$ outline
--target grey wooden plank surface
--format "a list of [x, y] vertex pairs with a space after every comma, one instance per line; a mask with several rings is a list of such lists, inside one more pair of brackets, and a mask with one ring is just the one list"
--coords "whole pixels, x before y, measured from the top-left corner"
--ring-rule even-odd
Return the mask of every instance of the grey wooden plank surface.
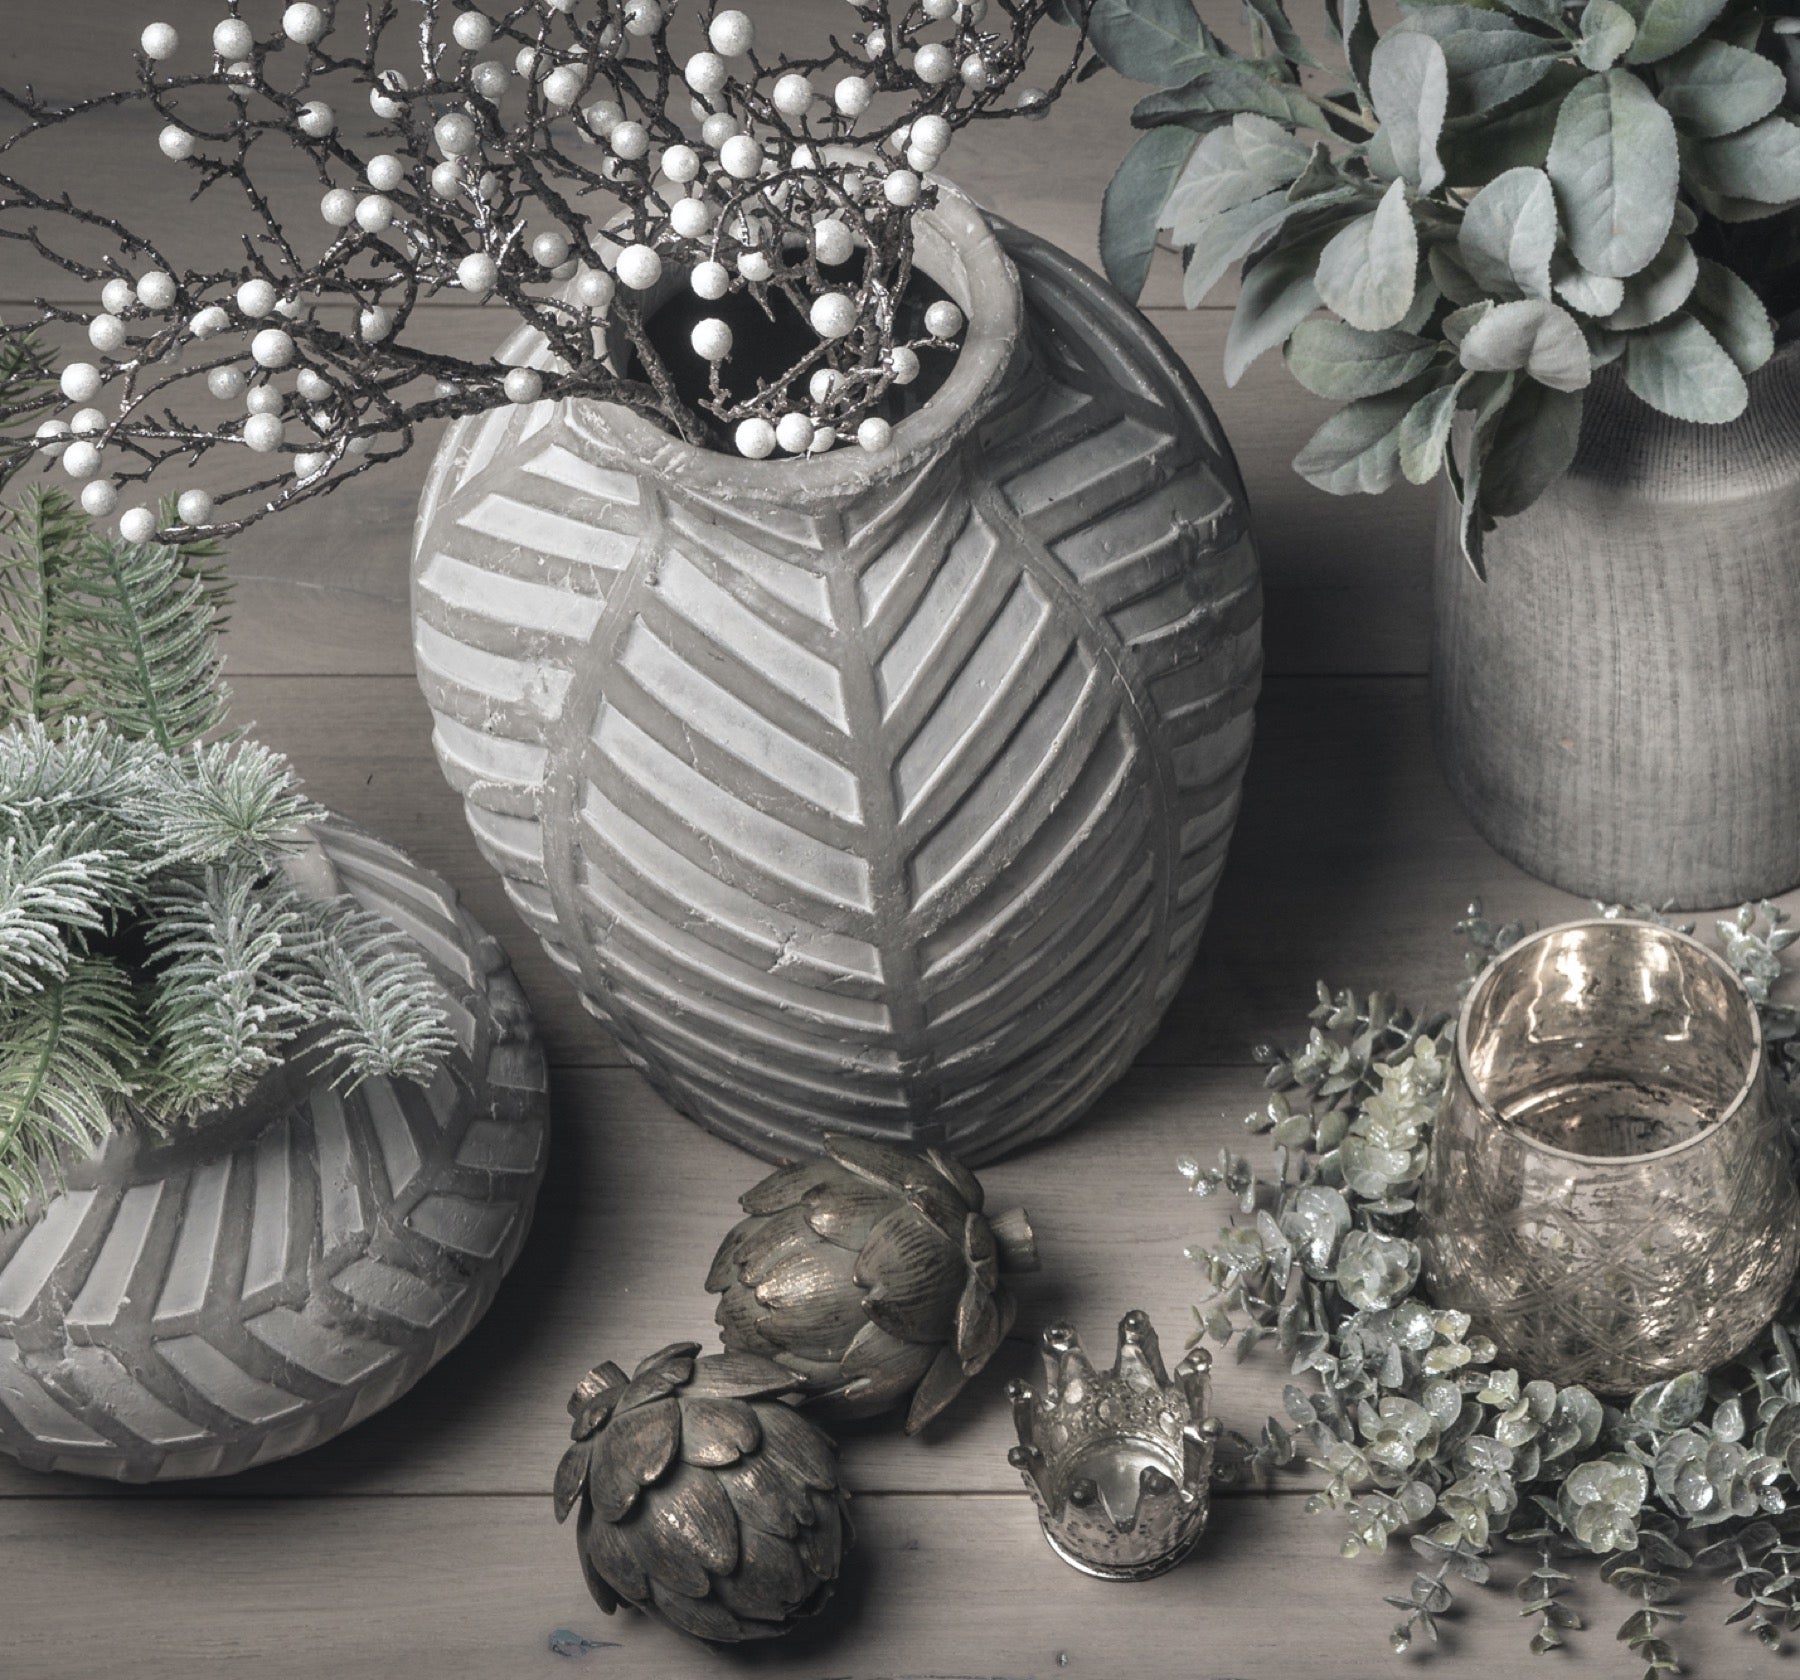
[[[87, 1680], [122, 1673], [147, 1680], [255, 1674], [261, 1680], [525, 1679], [532, 1676], [655, 1676], [659, 1680], [703, 1680], [734, 1673], [828, 1680], [1366, 1680], [1437, 1674], [1493, 1680], [1531, 1670], [1510, 1571], [1445, 1619], [1443, 1646], [1423, 1661], [1393, 1656], [1384, 1639], [1395, 1615], [1380, 1597], [1406, 1588], [1408, 1556], [1340, 1562], [1333, 1519], [1307, 1516], [1296, 1499], [1229, 1500], [1188, 1566], [1143, 1586], [1095, 1582], [1073, 1574], [1044, 1547], [1023, 1493], [1001, 1497], [864, 1496], [853, 1507], [859, 1534], [837, 1602], [810, 1628], [777, 1646], [710, 1654], [629, 1613], [607, 1619], [585, 1597], [569, 1532], [551, 1522], [545, 1498], [219, 1500], [195, 1504], [121, 1497], [79, 1505], [0, 1503], [0, 1562], [16, 1584], [20, 1557], [31, 1557], [30, 1592], [9, 1593], [5, 1651], [22, 1680]], [[1701, 1593], [1679, 1635], [1690, 1674], [1713, 1680], [1763, 1680], [1786, 1669], [1722, 1620], [1732, 1602], [1715, 1587]], [[1625, 1680], [1640, 1671], [1611, 1633], [1632, 1607], [1611, 1589], [1584, 1580], [1573, 1601], [1596, 1624], [1542, 1673]]]

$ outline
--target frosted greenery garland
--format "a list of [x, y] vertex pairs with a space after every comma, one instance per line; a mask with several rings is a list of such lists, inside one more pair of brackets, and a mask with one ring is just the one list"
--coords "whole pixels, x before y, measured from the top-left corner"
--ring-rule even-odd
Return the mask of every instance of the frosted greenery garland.
[[[1724, 1570], [1741, 1605], [1731, 1616], [1773, 1652], [1800, 1622], [1800, 1302], [1791, 1301], [1748, 1354], [1712, 1372], [1690, 1372], [1638, 1392], [1624, 1407], [1496, 1365], [1496, 1349], [1463, 1312], [1437, 1310], [1421, 1292], [1414, 1203], [1450, 1054], [1451, 1017], [1416, 1015], [1380, 993], [1363, 1000], [1320, 984], [1307, 1043], [1291, 1053], [1262, 1049], [1273, 1097], [1245, 1123], [1273, 1143], [1273, 1177], [1227, 1148], [1211, 1168], [1186, 1160], [1179, 1169], [1195, 1194], [1230, 1196], [1238, 1212], [1212, 1245], [1187, 1250], [1213, 1288], [1196, 1312], [1199, 1339], [1235, 1344], [1240, 1359], [1267, 1341], [1290, 1363], [1283, 1419], [1268, 1418], [1257, 1442], [1234, 1436], [1240, 1470], [1261, 1481], [1276, 1469], [1310, 1463], [1328, 1477], [1307, 1508], [1338, 1512], [1346, 1522], [1345, 1556], [1381, 1551], [1403, 1533], [1425, 1564], [1406, 1595], [1386, 1600], [1402, 1613], [1391, 1643], [1403, 1652], [1452, 1606], [1451, 1576], [1486, 1585], [1491, 1554], [1503, 1543], [1526, 1549], [1535, 1562], [1518, 1587], [1534, 1653], [1552, 1650], [1584, 1622], [1566, 1601], [1571, 1556], [1599, 1556], [1601, 1576], [1633, 1605], [1618, 1634], [1653, 1676], [1680, 1671], [1667, 1631], [1682, 1575], [1696, 1567]], [[1773, 1077], [1792, 1125], [1800, 1079], [1796, 1010], [1771, 998], [1795, 932], [1783, 910], [1764, 902], [1716, 925], [1728, 961], [1744, 977], [1762, 1015]], [[1524, 933], [1521, 924], [1492, 925], [1474, 906], [1462, 924], [1470, 977]]]

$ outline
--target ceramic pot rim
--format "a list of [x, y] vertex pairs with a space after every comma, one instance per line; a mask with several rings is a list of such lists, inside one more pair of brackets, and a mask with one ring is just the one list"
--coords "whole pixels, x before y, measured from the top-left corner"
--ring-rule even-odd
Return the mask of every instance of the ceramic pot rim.
[[903, 479], [942, 454], [949, 440], [976, 424], [1011, 367], [1023, 322], [1024, 304], [1016, 270], [983, 212], [962, 190], [933, 176], [938, 202], [915, 218], [915, 268], [940, 284], [966, 315], [964, 335], [947, 379], [918, 410], [895, 423], [888, 448], [871, 454], [852, 442], [817, 456], [782, 456], [760, 461], [689, 443], [625, 404], [573, 398], [568, 406], [587, 432], [640, 470], [718, 498], [779, 504], [824, 503], [867, 491], [872, 483]]
[[[1765, 1044], [1760, 1014], [1737, 972], [1717, 953], [1692, 936], [1653, 922], [1631, 917], [1587, 917], [1553, 925], [1526, 936], [1490, 962], [1471, 985], [1458, 1013], [1454, 1041], [1452, 1078], [1458, 1080], [1484, 1120], [1535, 1153], [1588, 1166], [1626, 1170], [1670, 1159], [1718, 1137], [1725, 1127], [1744, 1111], [1764, 1071]], [[1748, 1016], [1751, 1038], [1747, 1068], [1731, 1099], [1713, 1122], [1674, 1144], [1652, 1151], [1619, 1155], [1591, 1155], [1567, 1149], [1531, 1135], [1505, 1119], [1472, 1075], [1469, 1036], [1474, 1009], [1503, 964], [1532, 947], [1573, 931], [1589, 929], [1616, 930], [1623, 928], [1642, 930], [1699, 954], [1726, 982], [1729, 990]]]

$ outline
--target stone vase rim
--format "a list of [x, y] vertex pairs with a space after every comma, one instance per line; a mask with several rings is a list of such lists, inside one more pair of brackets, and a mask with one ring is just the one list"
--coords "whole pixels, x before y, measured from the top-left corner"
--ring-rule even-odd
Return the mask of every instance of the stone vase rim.
[[1016, 269], [982, 210], [960, 187], [932, 176], [938, 202], [915, 218], [915, 268], [941, 285], [964, 312], [965, 331], [946, 381], [914, 412], [894, 423], [889, 446], [872, 454], [851, 441], [818, 456], [780, 456], [758, 460], [689, 443], [627, 405], [590, 398], [573, 398], [567, 405], [586, 433], [637, 472], [686, 485], [715, 498], [786, 506], [830, 504], [917, 472], [978, 421], [1010, 372], [1024, 318], [1024, 301]]
[[[1720, 955], [1693, 936], [1642, 918], [1591, 916], [1558, 923], [1530, 933], [1490, 961], [1469, 988], [1458, 1011], [1452, 1052], [1459, 1077], [1484, 1122], [1532, 1153], [1587, 1166], [1626, 1172], [1665, 1161], [1719, 1138], [1730, 1123], [1744, 1113], [1765, 1069], [1765, 1044], [1761, 1016], [1740, 975]], [[1526, 950], [1573, 931], [1591, 928], [1643, 930], [1698, 953], [1727, 983], [1729, 991], [1748, 1017], [1751, 1041], [1746, 1071], [1716, 1118], [1687, 1137], [1656, 1150], [1626, 1154], [1593, 1155], [1561, 1147], [1523, 1131], [1500, 1112], [1471, 1071], [1469, 1036], [1474, 1007], [1503, 965]]]

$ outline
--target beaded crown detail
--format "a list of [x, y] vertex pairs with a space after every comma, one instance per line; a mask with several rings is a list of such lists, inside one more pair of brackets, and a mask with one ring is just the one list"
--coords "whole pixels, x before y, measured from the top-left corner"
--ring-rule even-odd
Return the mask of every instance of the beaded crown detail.
[[1046, 1539], [1059, 1556], [1082, 1572], [1104, 1579], [1145, 1580], [1162, 1573], [1189, 1554], [1206, 1526], [1214, 1446], [1221, 1428], [1210, 1412], [1210, 1352], [1199, 1348], [1180, 1361], [1171, 1380], [1148, 1316], [1134, 1309], [1119, 1322], [1117, 1355], [1111, 1371], [1096, 1371], [1072, 1326], [1059, 1323], [1041, 1337], [1047, 1377], [1042, 1393], [1023, 1381], [1009, 1385], [1019, 1443], [1008, 1455], [1035, 1497]]

